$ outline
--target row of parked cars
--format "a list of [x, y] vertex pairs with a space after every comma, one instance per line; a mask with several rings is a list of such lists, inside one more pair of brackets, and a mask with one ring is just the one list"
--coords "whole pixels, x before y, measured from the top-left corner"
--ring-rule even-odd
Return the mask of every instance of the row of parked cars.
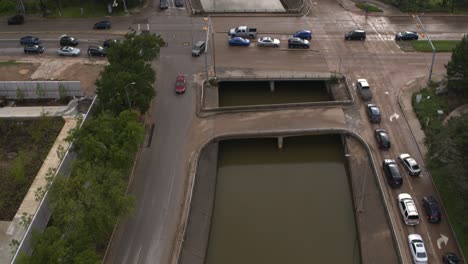
[[[345, 33], [344, 38], [346, 40], [365, 40], [366, 38], [366, 33], [364, 30], [360, 29], [356, 29], [349, 32]], [[418, 40], [419, 36], [417, 32], [409, 31], [402, 31], [395, 34], [395, 40], [399, 41], [402, 40]]]
[[[288, 48], [310, 48], [310, 41], [312, 37], [312, 32], [309, 30], [301, 30], [292, 34], [292, 36], [288, 40]], [[250, 46], [251, 42], [249, 38], [256, 36], [256, 31], [254, 35], [253, 32], [248, 32], [248, 38], [237, 36], [231, 33], [230, 35], [231, 37], [228, 41], [229, 46]], [[268, 37], [262, 37], [257, 40], [257, 45], [260, 47], [280, 47], [281, 41], [278, 39], [267, 36]]]
[[[397, 198], [399, 210], [406, 225], [417, 225], [420, 221], [420, 217], [413, 197], [407, 193], [400, 193]], [[382, 163], [382, 167], [387, 181], [390, 186], [394, 188], [402, 187], [403, 182], [403, 178], [400, 172], [398, 163], [393, 159], [384, 159]], [[428, 263], [428, 257], [422, 237], [418, 234], [410, 234], [408, 237], [409, 248], [415, 263]], [[442, 219], [441, 210], [437, 199], [432, 196], [426, 196], [422, 198], [422, 205], [426, 214], [427, 220], [431, 223], [440, 223]], [[421, 168], [413, 157], [410, 154], [404, 153], [398, 156], [399, 162], [410, 176], [417, 177], [421, 175]], [[376, 128], [374, 133], [377, 144], [380, 149], [387, 150], [391, 148], [391, 144], [389, 135], [385, 129], [381, 128]], [[375, 104], [369, 103], [366, 108], [366, 112], [370, 122], [378, 125], [381, 121], [381, 109]], [[358, 79], [356, 85], [360, 94], [361, 98], [365, 101], [372, 99], [372, 93], [369, 84], [366, 79]], [[443, 263], [458, 263], [458, 257], [452, 253], [448, 253], [443, 256]]]

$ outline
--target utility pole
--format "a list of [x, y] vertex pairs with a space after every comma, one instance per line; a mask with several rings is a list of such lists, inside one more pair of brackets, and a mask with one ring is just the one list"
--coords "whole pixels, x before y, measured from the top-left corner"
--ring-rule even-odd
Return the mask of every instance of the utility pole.
[[[208, 69], [207, 52], [208, 48], [209, 34], [210, 28], [208, 24], [206, 27], [207, 34], [206, 35], [206, 42], [204, 54], [205, 54], [205, 64], [206, 78], [208, 81], [209, 76]], [[209, 22], [210, 21], [210, 17], [209, 16], [207, 20], [206, 17], [204, 20]]]
[[436, 50], [425, 28], [418, 15], [412, 17], [415, 17], [418, 23], [417, 26], [420, 25], [423, 31], [427, 38], [429, 43], [431, 46], [433, 52], [432, 54], [432, 58], [431, 65], [429, 71], [428, 84], [430, 84], [431, 80], [434, 63]]

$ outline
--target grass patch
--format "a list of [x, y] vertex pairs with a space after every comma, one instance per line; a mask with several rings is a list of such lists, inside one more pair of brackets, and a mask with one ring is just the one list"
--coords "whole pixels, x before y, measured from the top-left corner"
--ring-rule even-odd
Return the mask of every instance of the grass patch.
[[[460, 41], [458, 40], [433, 40], [432, 42], [436, 50], [436, 52], [451, 52]], [[414, 50], [421, 52], [432, 52], [432, 50], [431, 46], [428, 41], [424, 40], [420, 40], [416, 41], [411, 41], [411, 44]]]
[[7, 61], [0, 61], [0, 66], [5, 66], [16, 65], [20, 63], [14, 60], [9, 60]]
[[64, 120], [60, 117], [44, 117], [34, 119], [0, 119], [0, 183], [0, 221], [11, 221], [47, 155], [57, 136], [61, 130], [64, 124]]
[[367, 4], [363, 3], [362, 3], [356, 3], [355, 6], [365, 11], [366, 11], [367, 8], [368, 12], [383, 12], [382, 10], [377, 7]]

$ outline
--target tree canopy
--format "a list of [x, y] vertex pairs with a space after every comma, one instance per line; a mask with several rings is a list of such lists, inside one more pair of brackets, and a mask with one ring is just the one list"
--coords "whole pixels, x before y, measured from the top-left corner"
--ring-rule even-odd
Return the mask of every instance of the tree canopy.
[[461, 41], [455, 48], [452, 53], [451, 59], [446, 66], [447, 72], [448, 86], [447, 86], [450, 94], [457, 98], [459, 98], [464, 102], [468, 102], [468, 35], [464, 35]]

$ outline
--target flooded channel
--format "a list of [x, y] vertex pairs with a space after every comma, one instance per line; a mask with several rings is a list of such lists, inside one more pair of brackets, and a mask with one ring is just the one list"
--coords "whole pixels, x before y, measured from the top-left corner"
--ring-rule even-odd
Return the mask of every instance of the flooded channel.
[[315, 102], [332, 101], [331, 97], [327, 92], [325, 81], [276, 81], [274, 87], [274, 93], [270, 89], [270, 83], [267, 81], [256, 81], [248, 82], [231, 81], [227, 82], [219, 82], [219, 107], [233, 106], [256, 105], [276, 104], [295, 103]]
[[345, 167], [346, 161], [339, 136], [319, 136], [284, 138], [283, 150], [278, 150], [276, 139], [247, 139], [223, 141], [219, 143], [218, 173], [216, 183], [216, 192], [205, 264], [245, 264], [326, 263], [355, 264], [360, 263], [359, 245], [352, 203], [350, 186]]

